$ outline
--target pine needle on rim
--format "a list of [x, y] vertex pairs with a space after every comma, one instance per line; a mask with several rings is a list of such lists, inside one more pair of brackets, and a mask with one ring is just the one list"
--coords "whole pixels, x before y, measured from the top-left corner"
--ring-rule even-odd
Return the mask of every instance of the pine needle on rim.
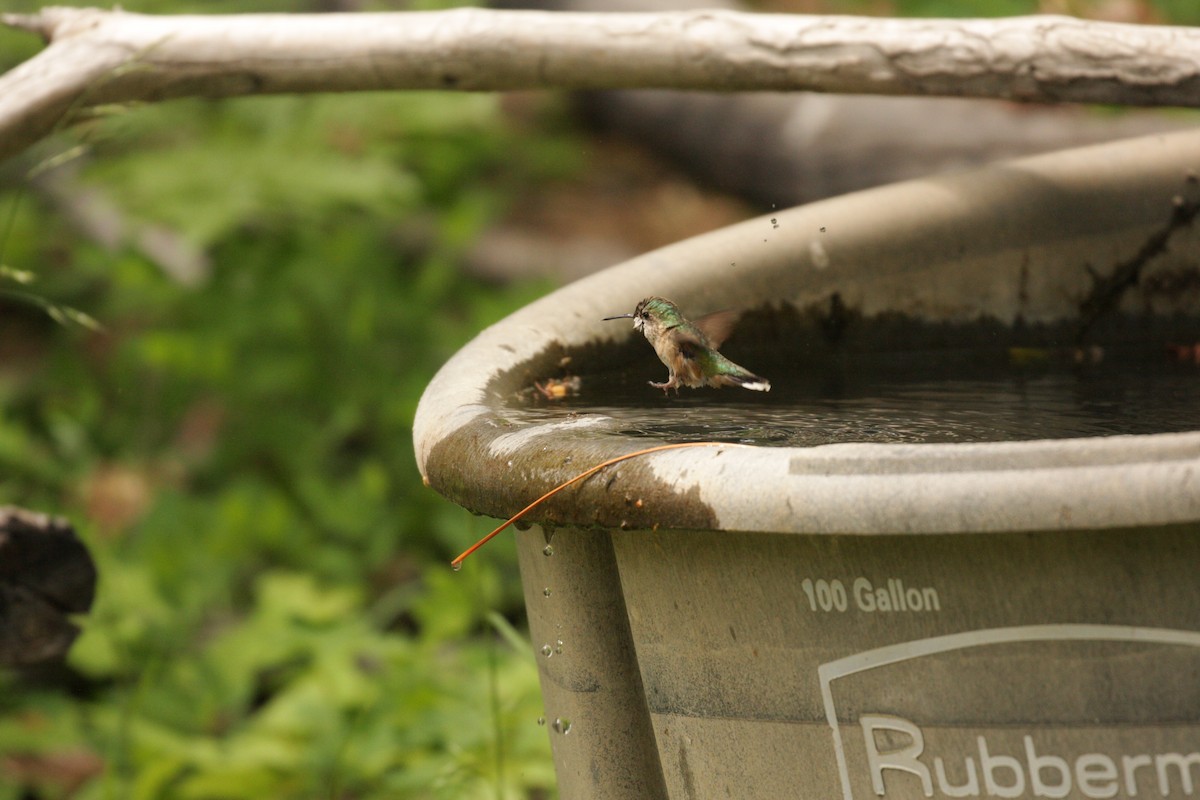
[[450, 562], [453, 570], [461, 569], [463, 561], [497, 535], [549, 498], [571, 485], [587, 478], [605, 468], [614, 464], [640, 456], [662, 451], [692, 447], [743, 447], [747, 445], [725, 442], [686, 442], [660, 445], [636, 451], [609, 459], [582, 472], [548, 491], [490, 532]]

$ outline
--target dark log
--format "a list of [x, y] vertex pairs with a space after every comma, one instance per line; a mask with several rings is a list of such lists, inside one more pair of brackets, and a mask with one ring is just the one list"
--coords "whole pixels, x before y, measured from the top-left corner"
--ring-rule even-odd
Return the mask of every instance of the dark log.
[[67, 520], [13, 507], [0, 507], [0, 666], [23, 666], [58, 658], [65, 654], [80, 631], [70, 616], [88, 612], [94, 599], [97, 573], [90, 555]]

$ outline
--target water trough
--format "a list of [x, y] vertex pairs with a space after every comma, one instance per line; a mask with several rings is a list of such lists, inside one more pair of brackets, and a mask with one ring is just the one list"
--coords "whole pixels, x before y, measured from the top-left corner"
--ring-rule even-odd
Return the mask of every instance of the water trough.
[[[837, 441], [797, 446], [716, 446], [664, 452], [625, 461], [558, 495], [530, 516], [538, 524], [515, 535], [561, 794], [564, 798], [1011, 797], [1195, 796], [1200, 793], [1200, 404], [1200, 367], [1187, 360], [1200, 335], [1199, 134], [1188, 131], [1030, 158], [956, 175], [908, 182], [789, 209], [652, 252], [565, 287], [482, 332], [439, 371], [420, 402], [414, 432], [419, 467], [431, 487], [470, 510], [503, 518], [592, 464], [672, 438], [671, 419], [725, 414], [728, 406], [758, 410], [823, 391], [804, 375], [856, 376], [901, 362], [964, 369], [1089, 371], [1092, 386], [1106, 386], [1106, 363], [1167, 373], [1178, 397], [1164, 432], [954, 441], [882, 440], [847, 427]], [[664, 397], [644, 383], [666, 376], [647, 344], [624, 323], [600, 321], [657, 294], [696, 314], [723, 308], [748, 310], [728, 353], [777, 384], [767, 399], [725, 388]], [[625, 406], [667, 421], [656, 438], [606, 410], [613, 387]], [[578, 397], [545, 400], [538, 388], [578, 377]], [[1115, 415], [1137, 421], [1136, 402]]]

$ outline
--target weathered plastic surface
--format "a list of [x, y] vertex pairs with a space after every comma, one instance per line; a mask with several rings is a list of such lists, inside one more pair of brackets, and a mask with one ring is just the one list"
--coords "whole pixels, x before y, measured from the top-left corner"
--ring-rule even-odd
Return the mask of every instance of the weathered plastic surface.
[[[667, 452], [627, 461], [555, 497], [533, 516], [555, 532], [549, 545], [538, 527], [517, 536], [534, 648], [550, 645], [552, 657], [537, 656], [563, 798], [652, 798], [1197, 797], [1200, 785], [1200, 431], [1179, 434], [977, 444], [845, 444], [808, 448], [713, 447]], [[505, 412], [506, 397], [555, 372], [564, 353], [603, 363], [632, 333], [598, 321], [653, 293], [693, 309], [779, 307], [819, 329], [832, 295], [859, 320], [901, 319], [925, 326], [984, 320], [997, 331], [1044, 325], [1086, 330], [1089, 318], [1113, 321], [1105, 336], [1157, 335], [1159, 323], [1200, 331], [1200, 187], [1190, 169], [1200, 166], [1200, 134], [1188, 132], [1034, 158], [962, 175], [913, 182], [792, 209], [648, 254], [554, 293], [481, 334], [438, 373], [422, 399], [413, 432], [420, 468], [432, 487], [472, 510], [504, 517], [588, 466], [648, 444], [607, 431], [603, 414], [534, 425]]]
[[[1154, 529], [939, 536], [861, 537], [746, 533], [559, 530], [549, 557], [539, 529], [518, 536], [534, 643], [563, 643], [541, 666], [547, 718], [569, 720], [569, 732], [550, 726], [563, 797], [777, 798], [1064, 797], [1189, 797], [1200, 793], [1200, 589], [1194, 577], [1200, 558], [1200, 528], [1180, 526]], [[644, 721], [650, 722], [657, 759], [646, 760]]]
[[646, 705], [610, 537], [606, 531], [574, 530], [552, 537], [549, 546], [540, 528], [518, 533], [520, 562], [526, 604], [531, 613], [531, 635], [538, 655], [547, 725], [550, 734], [561, 796], [603, 799], [642, 798], [653, 800], [668, 798]]

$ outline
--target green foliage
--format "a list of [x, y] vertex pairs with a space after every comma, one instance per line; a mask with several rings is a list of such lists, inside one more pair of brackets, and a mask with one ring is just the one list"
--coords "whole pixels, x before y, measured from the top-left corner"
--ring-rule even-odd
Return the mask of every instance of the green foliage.
[[1173, 24], [1184, 25], [1200, 25], [1200, 6], [1191, 0], [1149, 0], [1149, 6], [1158, 12], [1166, 20]]
[[962, 0], [894, 0], [897, 15], [904, 16], [936, 18], [1001, 17], [1036, 13], [1040, 10], [1038, 0], [976, 0], [972, 2], [962, 2]]
[[[523, 614], [514, 555], [501, 546], [456, 575], [447, 560], [489, 527], [422, 487], [411, 448], [411, 425], [418, 397], [435, 370], [476, 331], [546, 290], [545, 286], [485, 287], [460, 272], [461, 257], [484, 225], [505, 208], [517, 182], [569, 171], [571, 144], [527, 138], [505, 125], [491, 96], [411, 95], [177, 102], [108, 118], [84, 130], [91, 154], [80, 180], [105, 192], [130, 220], [171, 230], [211, 258], [211, 274], [196, 288], [181, 287], [132, 245], [108, 252], [68, 231], [54, 210], [25, 198], [13, 220], [0, 279], [34, 293], [100, 319], [104, 330], [53, 324], [38, 307], [0, 297], [6, 344], [21, 356], [0, 364], [0, 495], [5, 501], [66, 514], [78, 524], [101, 570], [98, 600], [68, 661], [82, 695], [1, 678], [0, 758], [25, 758], [43, 769], [0, 773], [0, 797], [143, 798], [546, 798], [554, 783], [533, 660], [503, 620]], [[86, 754], [96, 765], [70, 794], [62, 759]]]

